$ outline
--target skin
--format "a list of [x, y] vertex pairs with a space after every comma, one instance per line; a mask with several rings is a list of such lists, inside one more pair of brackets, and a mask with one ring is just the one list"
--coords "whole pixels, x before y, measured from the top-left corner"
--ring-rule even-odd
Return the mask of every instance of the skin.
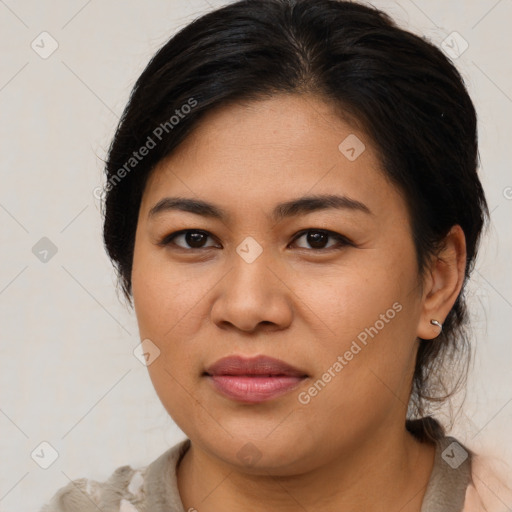
[[[419, 337], [434, 340], [440, 329], [429, 322], [433, 318], [444, 322], [464, 283], [465, 237], [459, 226], [452, 228], [439, 259], [434, 258], [421, 287], [407, 209], [401, 193], [386, 180], [373, 144], [365, 133], [348, 124], [317, 96], [282, 95], [259, 101], [234, 104], [212, 111], [172, 155], [159, 163], [151, 175], [144, 192], [137, 226], [132, 277], [133, 297], [141, 338], [153, 341], [161, 353], [147, 368], [156, 391], [168, 413], [192, 442], [178, 468], [178, 486], [185, 510], [212, 511], [324, 510], [329, 511], [419, 511], [434, 461], [434, 446], [418, 442], [404, 428]], [[263, 354], [283, 360], [309, 375], [298, 388], [278, 398], [259, 404], [238, 403], [219, 394], [203, 375], [205, 368], [224, 356], [236, 354], [249, 357]], [[363, 203], [373, 212], [329, 208], [272, 221], [270, 214], [276, 205], [308, 194], [344, 194]], [[307, 405], [297, 399], [332, 366], [364, 329], [374, 325], [397, 302], [403, 307]], [[221, 220], [172, 209], [151, 217], [148, 212], [162, 198], [174, 196], [205, 200], [225, 210], [230, 217]], [[335, 238], [325, 238], [315, 251], [307, 237], [294, 238], [305, 229], [324, 229], [346, 236], [352, 244], [338, 246]], [[182, 235], [166, 246], [158, 245], [166, 236], [183, 229], [208, 231], [201, 248], [192, 248]], [[337, 147], [351, 133], [365, 143], [365, 150], [352, 162]], [[259, 257], [249, 264], [235, 250], [248, 235], [263, 248]], [[236, 455], [250, 442], [257, 456], [250, 462]]]

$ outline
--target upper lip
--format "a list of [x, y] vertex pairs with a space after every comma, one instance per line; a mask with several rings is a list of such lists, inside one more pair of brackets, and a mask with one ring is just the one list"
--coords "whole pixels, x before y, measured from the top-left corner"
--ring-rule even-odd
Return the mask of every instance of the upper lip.
[[211, 376], [215, 375], [234, 376], [254, 375], [269, 376], [284, 376], [307, 377], [306, 373], [280, 360], [266, 356], [259, 356], [251, 358], [247, 358], [240, 356], [229, 356], [220, 359], [205, 369], [205, 373]]

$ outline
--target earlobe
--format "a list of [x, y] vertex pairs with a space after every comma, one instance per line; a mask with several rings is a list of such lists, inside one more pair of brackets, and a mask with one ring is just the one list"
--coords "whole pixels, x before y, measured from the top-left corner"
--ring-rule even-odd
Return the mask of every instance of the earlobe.
[[422, 309], [417, 332], [417, 337], [423, 339], [433, 339], [441, 335], [443, 321], [448, 315], [458, 297], [464, 283], [466, 262], [466, 248], [464, 232], [459, 225], [454, 225], [446, 236], [444, 246], [433, 259], [427, 286], [424, 290]]

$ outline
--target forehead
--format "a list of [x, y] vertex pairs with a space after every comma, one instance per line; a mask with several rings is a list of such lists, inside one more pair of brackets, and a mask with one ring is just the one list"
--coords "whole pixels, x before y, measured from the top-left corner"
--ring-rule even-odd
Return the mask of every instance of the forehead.
[[309, 195], [341, 194], [364, 203], [375, 213], [394, 202], [398, 208], [404, 207], [398, 193], [385, 177], [375, 148], [367, 135], [340, 117], [329, 104], [314, 96], [280, 95], [269, 99], [225, 105], [208, 113], [187, 138], [173, 153], [158, 164], [149, 178], [143, 200], [146, 211], [167, 195], [195, 196], [204, 199], [215, 199], [227, 208], [246, 207], [255, 203], [269, 208], [288, 199]]

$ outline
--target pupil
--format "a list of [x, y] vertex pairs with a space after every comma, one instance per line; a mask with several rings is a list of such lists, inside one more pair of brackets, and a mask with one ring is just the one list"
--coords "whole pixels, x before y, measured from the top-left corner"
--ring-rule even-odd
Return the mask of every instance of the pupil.
[[197, 248], [202, 246], [202, 242], [204, 242], [204, 236], [206, 236], [202, 233], [194, 232], [190, 232], [186, 234], [186, 242], [192, 247]]
[[321, 248], [325, 245], [327, 237], [326, 233], [321, 232], [317, 231], [313, 231], [308, 233], [307, 237], [307, 241], [312, 247], [317, 248]]

